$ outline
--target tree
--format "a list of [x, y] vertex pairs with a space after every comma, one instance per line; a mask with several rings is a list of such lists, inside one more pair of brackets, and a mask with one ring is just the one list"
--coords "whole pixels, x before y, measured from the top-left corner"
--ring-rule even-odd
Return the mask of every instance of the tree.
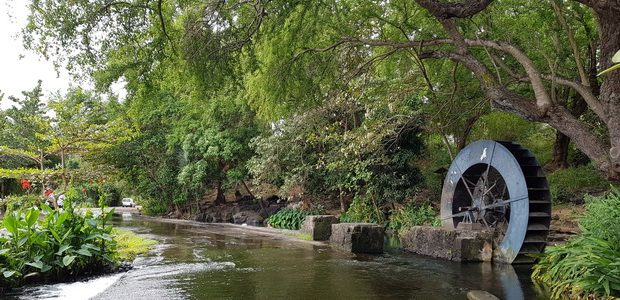
[[[618, 13], [620, 5], [617, 1], [574, 0], [562, 1], [471, 0], [467, 1], [420, 0], [370, 1], [335, 0], [321, 1], [143, 1], [127, 2], [46, 0], [31, 2], [31, 23], [26, 29], [26, 44], [47, 54], [57, 51], [70, 54], [66, 59], [70, 66], [82, 65], [88, 75], [107, 73], [107, 83], [124, 76], [131, 85], [147, 82], [150, 76], [157, 76], [163, 62], [173, 62], [192, 72], [204, 89], [220, 90], [230, 81], [243, 86], [248, 101], [261, 117], [271, 120], [319, 105], [326, 98], [343, 90], [353, 80], [365, 81], [368, 70], [392, 57], [402, 57], [397, 76], [413, 70], [421, 77], [414, 87], [425, 81], [439, 91], [447, 86], [436, 84], [451, 76], [444, 70], [433, 74], [424, 71], [446, 60], [456, 62], [472, 73], [459, 75], [459, 80], [470, 76], [479, 82], [482, 94], [494, 108], [517, 114], [529, 120], [546, 123], [571, 139], [609, 178], [620, 180], [620, 72], [609, 72], [594, 80], [592, 74], [612, 66], [612, 55], [616, 52], [620, 41]], [[562, 87], [571, 98], [582, 98], [588, 109], [584, 114], [572, 113], [556, 95]], [[65, 51], [68, 44], [77, 48]]]
[[48, 141], [47, 153], [59, 154], [62, 173], [63, 188], [66, 189], [70, 175], [68, 174], [67, 161], [69, 155], [73, 155], [85, 157], [93, 156], [96, 152], [100, 152], [127, 139], [131, 138], [131, 129], [120, 119], [114, 118], [107, 109], [106, 104], [101, 98], [80, 88], [75, 88], [68, 91], [66, 95], [57, 97], [49, 102], [48, 107], [54, 116], [46, 125], [46, 132], [39, 136]]

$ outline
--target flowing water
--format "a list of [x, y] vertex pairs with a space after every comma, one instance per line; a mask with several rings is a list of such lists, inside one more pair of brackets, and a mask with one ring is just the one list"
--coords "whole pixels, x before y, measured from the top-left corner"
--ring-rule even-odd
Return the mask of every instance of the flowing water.
[[529, 279], [529, 268], [484, 264], [460, 264], [403, 253], [395, 249], [388, 249], [386, 254], [378, 256], [353, 255], [336, 251], [324, 245], [295, 241], [289, 238], [257, 235], [234, 227], [206, 224], [200, 226], [166, 223], [138, 217], [125, 216], [115, 219], [116, 225], [145, 235], [160, 242], [151, 253], [136, 260], [133, 269], [125, 273], [110, 275], [80, 282], [29, 287], [18, 291], [11, 297], [18, 299], [259, 299], [464, 299], [469, 289], [480, 289], [488, 291], [504, 299], [533, 299], [538, 298]]

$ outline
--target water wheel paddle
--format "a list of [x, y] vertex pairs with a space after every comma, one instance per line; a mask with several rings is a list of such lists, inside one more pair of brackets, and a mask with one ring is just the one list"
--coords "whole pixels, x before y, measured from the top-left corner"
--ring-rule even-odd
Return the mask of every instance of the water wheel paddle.
[[441, 203], [441, 217], [444, 228], [466, 227], [494, 230], [494, 260], [506, 263], [533, 263], [535, 259], [527, 254], [541, 253], [545, 247], [551, 219], [551, 199], [545, 173], [532, 153], [518, 144], [511, 142], [480, 140], [469, 145], [459, 152], [448, 170], [443, 187]]

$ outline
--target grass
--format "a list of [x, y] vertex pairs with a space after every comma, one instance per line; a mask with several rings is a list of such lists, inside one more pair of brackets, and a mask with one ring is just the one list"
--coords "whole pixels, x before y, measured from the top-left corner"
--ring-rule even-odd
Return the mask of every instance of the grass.
[[592, 166], [588, 165], [555, 171], [547, 176], [550, 188], [550, 190], [554, 203], [578, 202], [582, 202], [585, 194], [599, 193], [609, 190], [610, 182], [601, 176], [601, 173]]
[[298, 239], [302, 240], [311, 241], [313, 240], [312, 235], [311, 235], [307, 233], [299, 233], [295, 235]]
[[115, 237], [113, 238], [117, 243], [117, 253], [119, 260], [124, 261], [132, 261], [139, 255], [147, 253], [154, 245], [158, 243], [157, 241], [145, 238], [141, 236], [130, 231], [123, 230], [119, 229], [114, 229], [113, 233]]

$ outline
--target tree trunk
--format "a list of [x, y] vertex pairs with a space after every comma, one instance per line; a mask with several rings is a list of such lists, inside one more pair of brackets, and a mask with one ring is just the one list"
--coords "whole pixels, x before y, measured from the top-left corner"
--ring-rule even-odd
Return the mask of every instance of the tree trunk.
[[[39, 149], [40, 153], [40, 159], [39, 164], [40, 162], [40, 170], [43, 171], [44, 171], [44, 157], [43, 150], [41, 149]], [[41, 191], [44, 192], [46, 188], [45, 175], [43, 174], [41, 174], [41, 183], [42, 187]]]
[[63, 149], [61, 149], [61, 161], [62, 175], [63, 187], [63, 191], [66, 190], [67, 186], [67, 179], [65, 161], [65, 150]]
[[556, 130], [556, 136], [553, 148], [553, 153], [552, 160], [546, 167], [546, 169], [553, 171], [560, 169], [564, 169], [569, 167], [568, 159], [568, 155], [570, 142], [570, 138], [561, 132]]
[[261, 199], [256, 198], [249, 188], [244, 180], [241, 180], [242, 183], [247, 192], [252, 198], [253, 199], [257, 200], [261, 208], [261, 211], [264, 212], [265, 212], [265, 208], [263, 202], [263, 200]]
[[216, 184], [216, 197], [214, 203], [215, 204], [225, 204], [226, 202], [224, 193], [222, 189], [222, 182], [218, 180]]
[[[603, 82], [601, 86], [601, 92], [600, 99], [607, 112], [608, 119], [607, 123], [610, 145], [608, 154], [609, 158], [607, 169], [609, 178], [620, 181], [620, 71], [615, 71], [603, 75]], [[609, 68], [613, 65], [611, 58], [620, 48], [620, 34], [618, 30], [620, 27], [620, 2], [616, 1], [608, 1], [596, 10], [599, 22], [601, 57], [600, 64], [603, 69]]]
[[457, 139], [457, 153], [461, 150], [467, 145], [467, 141], [469, 136], [477, 121], [480, 117], [478, 114], [467, 119], [464, 125], [464, 128], [460, 135]]
[[343, 214], [344, 213], [347, 211], [346, 203], [344, 199], [344, 194], [342, 191], [339, 194], [340, 210]]

